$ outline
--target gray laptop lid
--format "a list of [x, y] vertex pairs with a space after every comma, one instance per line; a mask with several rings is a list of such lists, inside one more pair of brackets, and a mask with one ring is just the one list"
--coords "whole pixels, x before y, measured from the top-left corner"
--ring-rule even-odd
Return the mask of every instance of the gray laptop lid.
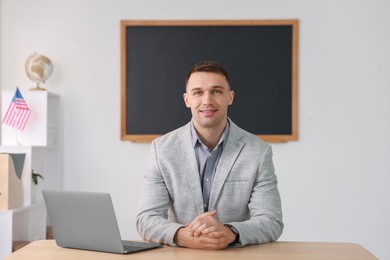
[[111, 198], [108, 193], [87, 192], [65, 191], [52, 191], [44, 190], [43, 194], [47, 209], [49, 218], [52, 226], [57, 245], [64, 247], [83, 249], [116, 253], [127, 253], [149, 249], [162, 246], [161, 245], [152, 243], [143, 243], [135, 242], [139, 248], [130, 249], [130, 251], [125, 250], [123, 246]]

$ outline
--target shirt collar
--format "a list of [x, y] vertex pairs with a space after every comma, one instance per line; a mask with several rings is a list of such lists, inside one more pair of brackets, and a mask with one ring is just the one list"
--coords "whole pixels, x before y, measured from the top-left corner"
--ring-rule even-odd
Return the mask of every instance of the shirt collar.
[[[204, 145], [201, 141], [193, 124], [191, 120], [190, 126], [191, 125], [192, 143], [193, 147], [195, 147], [198, 142], [203, 145]], [[230, 127], [230, 123], [228, 119], [223, 133], [220, 138], [216, 147], [222, 143], [222, 142], [226, 141]]]

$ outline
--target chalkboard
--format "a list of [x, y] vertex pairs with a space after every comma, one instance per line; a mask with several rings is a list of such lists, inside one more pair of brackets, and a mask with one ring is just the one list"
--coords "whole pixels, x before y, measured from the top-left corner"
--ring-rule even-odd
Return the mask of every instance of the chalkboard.
[[191, 118], [190, 110], [184, 106], [183, 96], [187, 71], [196, 63], [203, 60], [214, 60], [223, 65], [229, 74], [231, 87], [235, 92], [234, 104], [229, 107], [228, 115], [237, 125], [269, 142], [281, 142], [297, 140], [297, 105], [298, 45], [298, 20], [186, 21], [128, 21], [121, 21], [121, 64], [122, 68], [121, 105], [121, 139], [139, 142], [148, 142], [189, 122]]

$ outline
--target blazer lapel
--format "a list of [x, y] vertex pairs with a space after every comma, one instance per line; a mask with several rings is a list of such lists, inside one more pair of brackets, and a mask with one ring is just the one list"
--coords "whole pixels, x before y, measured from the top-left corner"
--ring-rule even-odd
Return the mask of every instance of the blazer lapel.
[[176, 145], [179, 152], [178, 155], [180, 158], [181, 164], [181, 168], [186, 176], [189, 189], [192, 195], [198, 214], [202, 214], [204, 212], [203, 205], [203, 200], [200, 179], [195, 152], [192, 143], [191, 135], [190, 124], [187, 124], [183, 129], [183, 131], [179, 134], [180, 138], [177, 140]]
[[219, 196], [219, 195], [227, 177], [230, 172], [232, 167], [244, 145], [243, 141], [239, 141], [240, 137], [238, 134], [238, 128], [230, 119], [230, 127], [228, 137], [224, 145], [220, 160], [216, 170], [214, 180], [211, 191], [209, 205], [209, 209], [211, 210], [215, 209], [215, 205]]

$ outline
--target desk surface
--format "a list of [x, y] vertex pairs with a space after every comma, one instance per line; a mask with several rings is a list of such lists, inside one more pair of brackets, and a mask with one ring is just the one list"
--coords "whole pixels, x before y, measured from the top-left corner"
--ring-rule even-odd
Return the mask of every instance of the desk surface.
[[4, 258], [4, 260], [32, 259], [49, 260], [80, 259], [89, 259], [93, 260], [108, 259], [122, 259], [145, 260], [158, 259], [163, 260], [168, 259], [205, 260], [209, 259], [218, 260], [241, 260], [261, 259], [264, 260], [303, 260], [308, 259], [313, 260], [318, 259], [325, 260], [342, 260], [351, 259], [355, 260], [372, 259], [378, 259], [367, 250], [358, 244], [350, 243], [295, 242], [277, 242], [239, 248], [230, 248], [222, 250], [198, 250], [166, 246], [156, 249], [125, 255], [112, 254], [81, 250], [60, 248], [56, 245], [54, 240], [42, 240], [34, 242]]

